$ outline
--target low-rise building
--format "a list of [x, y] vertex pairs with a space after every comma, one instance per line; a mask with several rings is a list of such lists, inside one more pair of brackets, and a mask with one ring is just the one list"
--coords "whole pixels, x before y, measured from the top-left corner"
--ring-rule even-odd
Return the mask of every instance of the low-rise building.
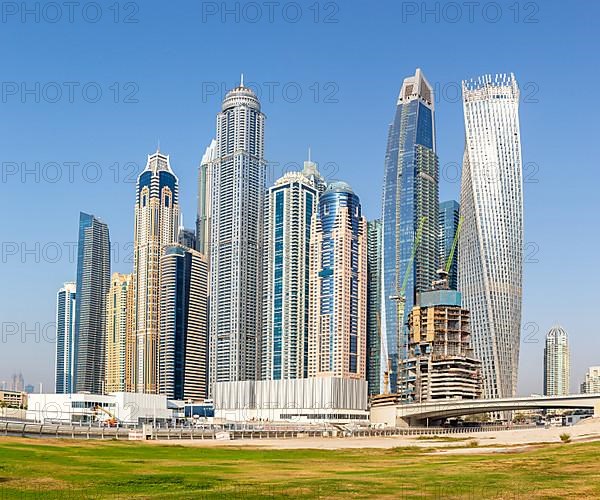
[[13, 408], [25, 408], [27, 405], [27, 394], [22, 391], [0, 390], [0, 406], [8, 407]]
[[162, 422], [171, 420], [173, 413], [167, 406], [167, 399], [165, 395], [118, 392], [104, 395], [83, 393], [67, 394], [31, 394], [27, 412], [27, 419], [42, 423], [50, 422], [63, 423], [86, 423], [107, 422], [113, 419], [120, 424], [136, 424], [153, 421]]
[[336, 378], [338, 377], [311, 377], [302, 379], [228, 382], [214, 383], [212, 389], [216, 418], [234, 422], [263, 421], [284, 421], [296, 423], [368, 423], [367, 401], [367, 380]]
[[580, 392], [583, 394], [593, 394], [600, 393], [600, 366], [591, 366], [588, 370], [585, 376], [584, 382], [580, 385]]

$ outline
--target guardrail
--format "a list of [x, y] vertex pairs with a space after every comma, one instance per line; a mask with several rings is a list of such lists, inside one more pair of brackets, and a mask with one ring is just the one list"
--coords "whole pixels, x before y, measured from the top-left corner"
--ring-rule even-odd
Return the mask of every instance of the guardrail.
[[[305, 428], [300, 427], [279, 429], [224, 429], [221, 425], [208, 429], [188, 427], [155, 428], [152, 432], [152, 440], [215, 440], [219, 432], [227, 432], [232, 440], [245, 439], [281, 439], [315, 437], [333, 438], [356, 437], [376, 437], [469, 434], [506, 430], [527, 429], [536, 426], [528, 425], [466, 427], [422, 427], [346, 430], [329, 428], [325, 429]], [[58, 424], [44, 424], [28, 422], [20, 422], [0, 421], [0, 435], [30, 437], [46, 437], [80, 439], [105, 439], [128, 440], [131, 428], [119, 427], [110, 427], [82, 426]]]

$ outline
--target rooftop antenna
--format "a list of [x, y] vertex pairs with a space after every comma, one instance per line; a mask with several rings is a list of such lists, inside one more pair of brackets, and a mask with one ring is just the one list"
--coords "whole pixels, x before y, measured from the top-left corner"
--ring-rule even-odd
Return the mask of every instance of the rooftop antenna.
[[157, 153], [161, 152], [160, 151], [160, 139], [158, 136], [157, 143]]
[[244, 75], [245, 74], [241, 73], [240, 83], [240, 87], [244, 87]]

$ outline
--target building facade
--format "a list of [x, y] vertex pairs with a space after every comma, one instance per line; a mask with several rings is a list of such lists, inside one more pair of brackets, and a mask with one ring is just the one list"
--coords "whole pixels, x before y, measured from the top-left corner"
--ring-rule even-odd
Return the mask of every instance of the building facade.
[[265, 286], [261, 373], [262, 379], [271, 380], [303, 378], [307, 376], [308, 329], [309, 271], [311, 225], [318, 206], [319, 192], [316, 185], [307, 174], [307, 168], [302, 172], [291, 172], [278, 179], [269, 190], [265, 220]]
[[160, 266], [160, 324], [159, 347], [159, 393], [165, 395], [170, 399], [185, 400], [189, 399], [196, 400], [207, 398], [208, 393], [207, 377], [208, 359], [208, 263], [206, 257], [197, 251], [181, 245], [172, 245], [165, 247]]
[[106, 302], [107, 308], [106, 314], [105, 383], [105, 392], [133, 392], [133, 381], [131, 375], [131, 369], [135, 344], [135, 338], [133, 334], [133, 297], [132, 274], [113, 273]]
[[401, 397], [407, 402], [422, 402], [440, 399], [475, 399], [481, 397], [482, 389], [481, 362], [475, 358], [471, 344], [470, 321], [469, 311], [461, 307], [461, 293], [447, 289], [447, 280], [443, 280], [445, 287], [418, 294], [416, 304], [409, 316], [409, 357], [401, 362], [400, 377], [404, 379], [402, 383], [409, 390]]
[[476, 357], [483, 362], [484, 392], [487, 398], [503, 398], [516, 396], [521, 323], [523, 248], [523, 212], [522, 167], [519, 122], [519, 90], [513, 74], [492, 76], [488, 75], [463, 83], [463, 100], [466, 140], [462, 172], [460, 208], [462, 223], [459, 239], [459, 289], [462, 293], [464, 305], [471, 313], [471, 328]]
[[57, 292], [56, 319], [56, 350], [55, 373], [55, 393], [71, 393], [73, 380], [73, 355], [75, 328], [76, 294], [76, 282], [68, 282]]
[[72, 392], [84, 392], [101, 393], [103, 389], [105, 360], [106, 304], [106, 298], [110, 284], [110, 243], [108, 226], [93, 215], [80, 213], [77, 263], [75, 328], [73, 361], [74, 371]]
[[343, 182], [333, 182], [320, 197], [317, 213], [313, 217], [310, 247], [309, 329], [308, 377], [325, 376], [366, 380], [367, 285], [367, 223], [362, 215], [360, 201], [349, 185]]
[[382, 386], [383, 375], [382, 371], [385, 365], [387, 370], [388, 359], [382, 354], [381, 307], [382, 263], [382, 225], [380, 219], [367, 222], [367, 243], [368, 247], [367, 256], [367, 378], [369, 395], [381, 394], [386, 388]]
[[567, 332], [559, 326], [554, 326], [548, 333], [546, 337], [544, 353], [544, 395], [549, 396], [557, 396], [569, 394], [570, 374], [570, 359]]
[[154, 155], [149, 155], [145, 169], [138, 177], [136, 196], [134, 234], [134, 267], [133, 276], [134, 298], [134, 329], [136, 340], [135, 353], [132, 374], [135, 392], [157, 393], [159, 312], [160, 274], [160, 259], [163, 247], [177, 242], [180, 216], [178, 193], [178, 180], [170, 165], [169, 156], [157, 151]]
[[197, 245], [197, 240], [196, 235], [193, 229], [187, 229], [183, 227], [180, 227], [178, 233], [178, 243], [188, 248], [196, 249]]
[[580, 392], [583, 394], [600, 394], [600, 366], [593, 366], [588, 368], [588, 370], [585, 375], [584, 381], [580, 387]]
[[389, 128], [387, 148], [385, 160], [382, 219], [383, 227], [383, 264], [382, 329], [386, 343], [386, 355], [389, 359], [390, 371], [389, 375], [392, 392], [400, 390], [397, 386], [397, 369], [400, 359], [406, 356], [408, 332], [406, 325], [408, 315], [414, 304], [417, 292], [426, 291], [436, 277], [438, 254], [438, 162], [435, 143], [434, 104], [433, 88], [418, 68], [415, 75], [404, 80], [397, 103], [394, 119]]
[[258, 360], [262, 317], [262, 295], [263, 225], [265, 194], [266, 163], [264, 159], [264, 129], [265, 117], [261, 110], [260, 103], [254, 92], [242, 84], [228, 92], [222, 104], [222, 110], [217, 116], [216, 151], [210, 170], [210, 211], [211, 215], [210, 260], [210, 382], [249, 380], [255, 380], [261, 374]]
[[211, 181], [212, 163], [216, 158], [216, 142], [214, 138], [206, 149], [200, 164], [198, 172], [198, 202], [196, 228], [196, 249], [203, 254], [209, 256], [210, 248], [211, 216]]
[[458, 202], [454, 200], [450, 200], [439, 203], [439, 227], [440, 233], [438, 242], [439, 246], [439, 268], [444, 269], [448, 274], [448, 285], [451, 290], [458, 290], [458, 240], [460, 228], [460, 206]]

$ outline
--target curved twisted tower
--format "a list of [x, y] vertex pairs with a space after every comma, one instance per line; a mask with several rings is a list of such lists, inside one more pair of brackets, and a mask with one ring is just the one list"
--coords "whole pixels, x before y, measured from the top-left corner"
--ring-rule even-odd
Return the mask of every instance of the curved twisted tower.
[[518, 111], [519, 91], [515, 77], [511, 75], [484, 76], [462, 84], [466, 139], [462, 175], [460, 212], [464, 220], [459, 240], [459, 290], [463, 293], [463, 306], [471, 312], [472, 339], [476, 355], [483, 363], [484, 397], [493, 398], [513, 397], [516, 391], [521, 321], [523, 245], [523, 206], [521, 149]]

